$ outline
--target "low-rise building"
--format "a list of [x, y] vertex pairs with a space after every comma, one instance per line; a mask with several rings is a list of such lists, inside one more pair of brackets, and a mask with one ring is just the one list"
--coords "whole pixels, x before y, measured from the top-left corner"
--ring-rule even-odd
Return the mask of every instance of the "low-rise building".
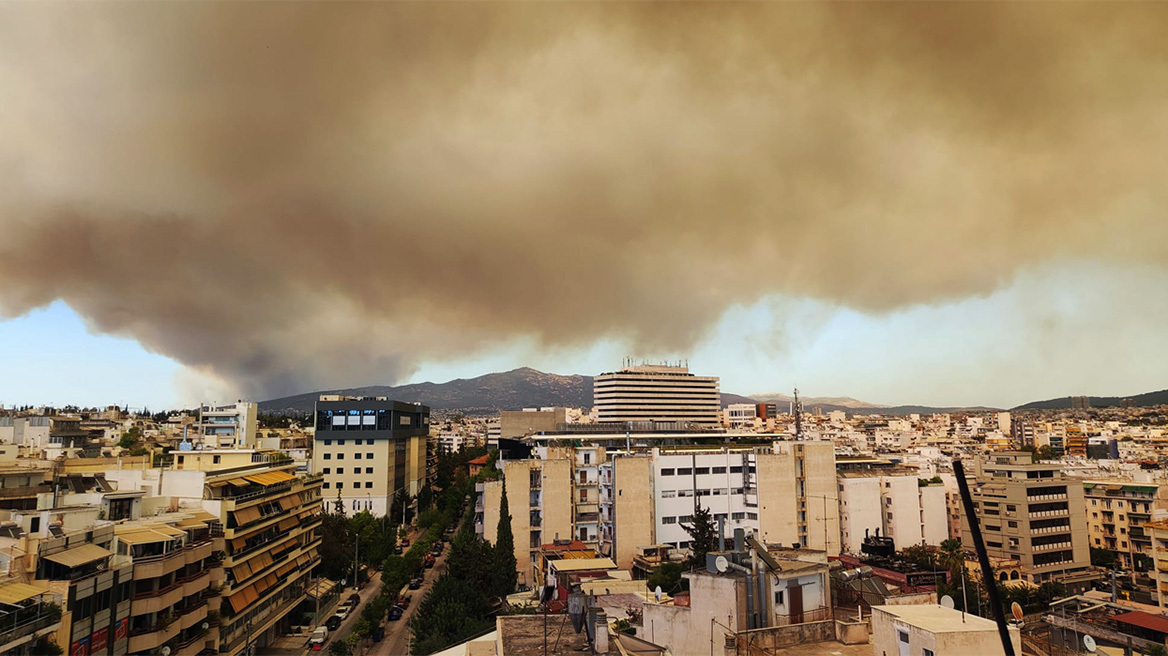
[[[963, 654], [988, 654], [1003, 653], [1002, 644], [997, 625], [994, 621], [936, 604], [919, 605], [881, 605], [872, 607], [872, 644], [874, 656], [941, 656]], [[1015, 654], [1023, 654], [1019, 629], [1011, 626], [1009, 632]]]

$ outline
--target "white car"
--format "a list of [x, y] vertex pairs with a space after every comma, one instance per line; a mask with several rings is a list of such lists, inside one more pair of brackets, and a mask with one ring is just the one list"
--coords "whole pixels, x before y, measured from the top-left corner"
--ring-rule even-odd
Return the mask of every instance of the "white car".
[[333, 615], [340, 617], [343, 622], [347, 618], [352, 611], [353, 606], [346, 603], [338, 607]]
[[315, 629], [311, 635], [309, 642], [310, 649], [314, 651], [321, 651], [323, 644], [327, 641], [328, 633], [329, 633], [328, 628], [324, 626], [320, 626]]

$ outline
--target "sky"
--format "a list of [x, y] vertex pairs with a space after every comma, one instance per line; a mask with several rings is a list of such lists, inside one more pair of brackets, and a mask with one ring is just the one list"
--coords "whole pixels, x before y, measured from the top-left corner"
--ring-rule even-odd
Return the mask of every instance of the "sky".
[[1168, 160], [1168, 63], [1158, 28], [1168, 15], [1164, 4], [948, 3], [539, 4], [527, 3], [105, 3], [88, 5], [0, 4], [0, 176], [0, 403], [173, 407], [205, 400], [262, 399], [320, 389], [468, 377], [521, 366], [590, 375], [618, 367], [623, 358], [688, 361], [695, 372], [722, 376], [725, 392], [850, 396], [873, 403], [1006, 406], [1069, 394], [1125, 395], [1164, 388], [1168, 307]]

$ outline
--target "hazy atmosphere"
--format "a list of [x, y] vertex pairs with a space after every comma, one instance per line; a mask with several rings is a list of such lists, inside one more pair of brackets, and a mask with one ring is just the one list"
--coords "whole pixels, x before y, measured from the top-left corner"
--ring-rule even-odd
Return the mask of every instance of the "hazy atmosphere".
[[1168, 52], [1163, 43], [1168, 4], [1062, 4], [566, 4], [55, 3], [0, 5], [0, 345], [0, 403], [176, 404], [239, 396], [259, 399], [324, 388], [463, 377], [526, 365], [560, 373], [597, 373], [619, 367], [622, 357], [688, 359], [694, 372], [722, 376], [722, 390], [744, 394], [800, 388], [881, 403], [1012, 405], [1067, 394], [1132, 394], [1166, 387], [1168, 307]]

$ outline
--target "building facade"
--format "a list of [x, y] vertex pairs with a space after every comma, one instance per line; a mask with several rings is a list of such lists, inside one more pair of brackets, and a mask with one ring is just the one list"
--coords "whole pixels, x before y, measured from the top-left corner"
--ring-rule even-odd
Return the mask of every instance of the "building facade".
[[324, 475], [323, 493], [331, 502], [339, 501], [347, 511], [368, 510], [376, 516], [384, 516], [400, 490], [412, 498], [426, 482], [428, 461], [429, 408], [418, 404], [409, 404], [383, 399], [323, 396], [316, 406], [316, 425], [313, 454], [313, 471]]
[[221, 405], [200, 405], [199, 415], [195, 436], [189, 436], [192, 443], [200, 443], [202, 447], [215, 449], [222, 448], [252, 448], [256, 447], [258, 406], [255, 402], [239, 401], [233, 404]]
[[687, 367], [675, 366], [646, 366], [629, 367], [613, 372], [600, 374], [593, 379], [594, 414], [599, 423], [624, 422], [654, 422], [683, 423], [700, 426], [715, 427], [721, 424], [721, 401], [718, 377], [700, 377], [690, 373]]
[[[1033, 585], [1055, 580], [1072, 588], [1089, 579], [1090, 559], [1082, 482], [1066, 478], [1057, 463], [1033, 463], [1029, 452], [1003, 452], [977, 460], [971, 492], [986, 547], [991, 559], [1013, 560], [1018, 563], [1023, 577]], [[972, 544], [967, 517], [963, 517], [963, 543]]]
[[949, 537], [946, 494], [943, 484], [922, 481], [918, 476], [918, 471], [895, 467], [863, 470], [842, 469], [838, 475], [841, 536], [841, 551], [855, 555], [860, 554], [863, 540], [869, 535], [892, 538], [897, 549], [918, 544], [938, 545]]

